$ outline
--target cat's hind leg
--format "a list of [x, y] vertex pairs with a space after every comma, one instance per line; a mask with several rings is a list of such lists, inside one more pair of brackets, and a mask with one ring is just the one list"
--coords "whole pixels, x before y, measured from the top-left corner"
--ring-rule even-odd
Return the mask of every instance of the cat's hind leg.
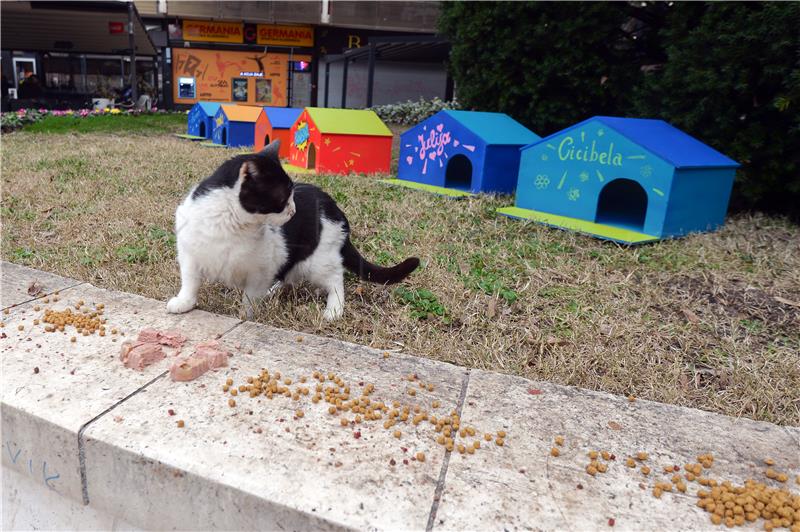
[[339, 271], [338, 275], [332, 275], [328, 280], [324, 289], [327, 289], [327, 304], [323, 316], [326, 320], [331, 321], [336, 319], [342, 316], [344, 311], [344, 301], [345, 297], [344, 286], [343, 272]]
[[191, 310], [196, 306], [197, 296], [202, 280], [201, 274], [197, 269], [192, 258], [185, 255], [179, 258], [179, 262], [181, 275], [181, 287], [178, 295], [170, 299], [166, 307], [168, 313], [178, 314], [187, 312]]
[[264, 282], [263, 279], [252, 279], [248, 278], [242, 296], [242, 316], [249, 321], [253, 317], [256, 304], [262, 299], [275, 293], [280, 287], [280, 283], [272, 283]]

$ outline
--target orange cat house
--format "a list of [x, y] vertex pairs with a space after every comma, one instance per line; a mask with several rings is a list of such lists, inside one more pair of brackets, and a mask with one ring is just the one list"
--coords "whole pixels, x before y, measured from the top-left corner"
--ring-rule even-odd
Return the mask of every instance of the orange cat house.
[[354, 173], [389, 173], [391, 161], [392, 133], [373, 111], [365, 110], [337, 109], [306, 107], [292, 126], [290, 133], [291, 143], [289, 151], [289, 163], [294, 166], [324, 172], [341, 174]]
[[264, 147], [274, 140], [280, 140], [280, 146], [279, 157], [288, 159], [290, 147], [290, 131], [294, 123], [303, 110], [302, 108], [294, 108], [264, 107], [256, 120], [255, 128], [254, 149], [255, 152], [261, 151]]

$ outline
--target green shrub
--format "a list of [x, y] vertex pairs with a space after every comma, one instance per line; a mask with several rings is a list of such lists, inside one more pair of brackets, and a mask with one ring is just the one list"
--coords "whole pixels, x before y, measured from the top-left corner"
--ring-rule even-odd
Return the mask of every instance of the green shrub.
[[453, 43], [449, 68], [455, 82], [458, 99], [464, 108], [507, 113], [543, 137], [594, 115], [662, 118], [743, 164], [733, 189], [732, 208], [774, 211], [800, 216], [800, 2], [758, 3], [677, 2], [673, 3], [485, 2], [443, 2], [439, 29]]
[[638, 89], [634, 108], [638, 114], [661, 118], [686, 131], [743, 164], [737, 176], [733, 200], [733, 208], [753, 208], [798, 214], [800, 210], [800, 2], [768, 3], [681, 3], [679, 9], [670, 10], [660, 34], [666, 46], [666, 61], [662, 69], [647, 75]]
[[458, 101], [445, 101], [437, 97], [430, 100], [426, 100], [422, 98], [418, 101], [410, 101], [373, 107], [371, 109], [385, 122], [403, 125], [415, 125], [421, 121], [444, 109], [458, 109]]

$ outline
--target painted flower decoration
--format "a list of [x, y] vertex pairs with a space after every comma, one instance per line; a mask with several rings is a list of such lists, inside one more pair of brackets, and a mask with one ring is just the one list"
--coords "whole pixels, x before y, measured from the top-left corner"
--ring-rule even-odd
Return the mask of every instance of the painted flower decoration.
[[540, 174], [535, 177], [534, 184], [537, 189], [544, 189], [548, 187], [550, 183], [549, 176]]
[[572, 201], [576, 201], [579, 199], [580, 195], [580, 190], [576, 188], [571, 188], [568, 193], [568, 199]]
[[579, 174], [580, 181], [584, 182], [588, 181], [589, 177], [589, 176], [588, 172], [584, 171]]
[[645, 165], [640, 168], [640, 175], [643, 177], [649, 177], [652, 175], [653, 171], [653, 167], [649, 165]]

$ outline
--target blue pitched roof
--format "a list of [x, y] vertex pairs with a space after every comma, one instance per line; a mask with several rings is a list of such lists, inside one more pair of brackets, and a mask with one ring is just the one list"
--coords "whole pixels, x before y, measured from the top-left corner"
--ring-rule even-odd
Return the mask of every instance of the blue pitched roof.
[[540, 137], [507, 115], [502, 113], [448, 110], [442, 112], [457, 121], [483, 139], [489, 145], [523, 145], [538, 141]]
[[739, 163], [719, 152], [709, 146], [662, 120], [595, 116], [547, 137], [543, 141], [580, 126], [591, 121], [598, 121], [659, 157], [677, 168], [708, 167], [740, 167]]
[[290, 129], [298, 117], [304, 109], [300, 108], [265, 107], [264, 107], [263, 110], [267, 114], [269, 121], [273, 128], [284, 129]]
[[221, 104], [217, 102], [198, 102], [196, 105], [200, 106], [206, 114], [210, 116], [214, 116], [218, 110]]

